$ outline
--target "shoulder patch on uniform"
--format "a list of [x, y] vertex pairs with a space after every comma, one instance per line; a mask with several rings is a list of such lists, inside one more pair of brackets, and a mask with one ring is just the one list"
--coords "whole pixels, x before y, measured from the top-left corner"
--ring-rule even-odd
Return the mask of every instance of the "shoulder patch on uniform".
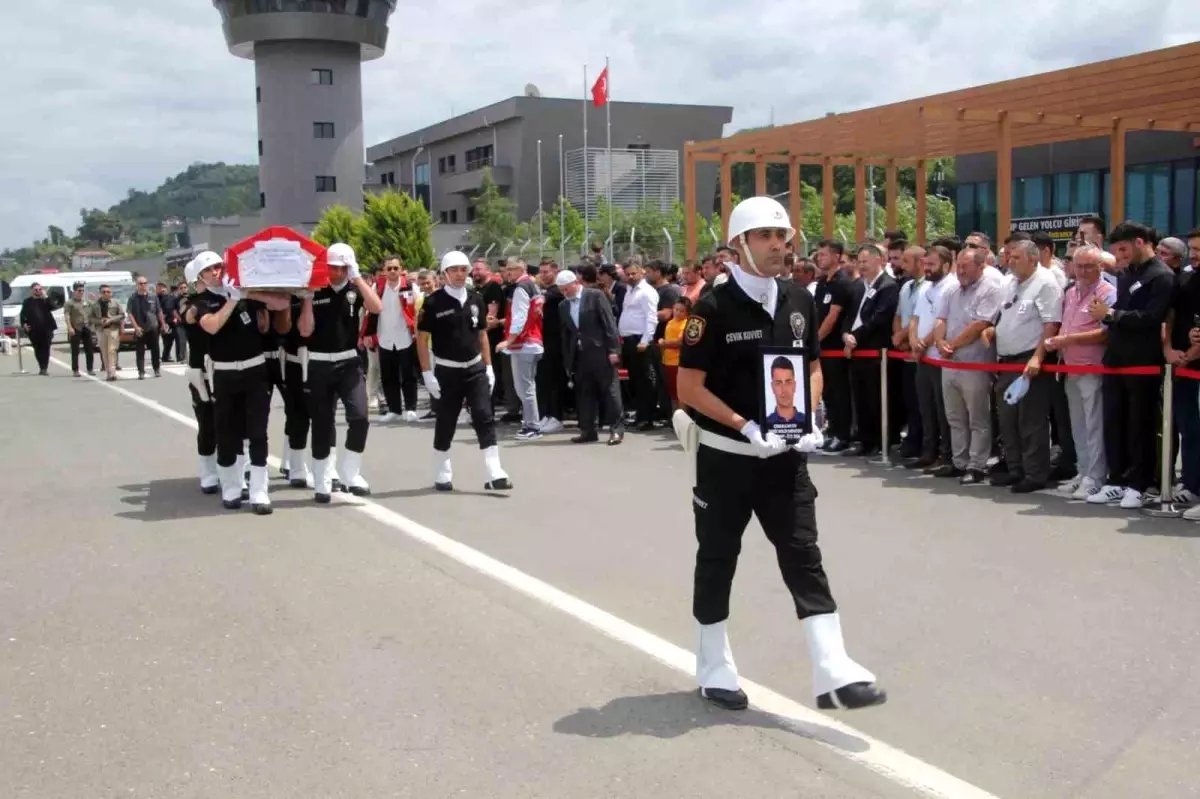
[[685, 326], [684, 335], [685, 342], [689, 345], [695, 345], [702, 339], [707, 323], [704, 318], [696, 316], [689, 316]]

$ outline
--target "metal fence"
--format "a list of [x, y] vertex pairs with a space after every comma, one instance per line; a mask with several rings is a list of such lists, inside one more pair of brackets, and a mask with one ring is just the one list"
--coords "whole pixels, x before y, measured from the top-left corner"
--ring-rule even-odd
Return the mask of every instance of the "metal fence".
[[601, 223], [596, 214], [596, 199], [608, 199], [611, 187], [612, 203], [614, 207], [632, 213], [645, 205], [666, 212], [680, 196], [679, 155], [678, 150], [653, 150], [649, 149], [613, 150], [611, 154], [611, 170], [608, 151], [603, 148], [589, 147], [568, 151], [565, 156], [565, 188], [568, 201], [583, 213], [586, 205], [588, 219]]

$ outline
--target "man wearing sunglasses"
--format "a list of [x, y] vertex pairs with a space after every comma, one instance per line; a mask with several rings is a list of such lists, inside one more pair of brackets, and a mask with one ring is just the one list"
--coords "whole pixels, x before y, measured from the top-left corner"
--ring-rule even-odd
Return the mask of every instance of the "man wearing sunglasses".
[[148, 282], [145, 277], [138, 277], [136, 281], [136, 292], [128, 300], [126, 310], [132, 322], [136, 339], [135, 350], [139, 380], [145, 379], [145, 351], [149, 348], [155, 377], [161, 377], [160, 332], [165, 326], [160, 300], [156, 294], [149, 292]]
[[397, 255], [384, 258], [383, 274], [376, 282], [376, 292], [381, 299], [382, 309], [378, 314], [369, 313], [364, 320], [363, 336], [368, 348], [378, 352], [380, 380], [389, 413], [382, 418], [382, 422], [417, 421], [416, 408], [418, 395], [416, 378], [415, 329], [417, 291], [405, 274], [402, 260]]

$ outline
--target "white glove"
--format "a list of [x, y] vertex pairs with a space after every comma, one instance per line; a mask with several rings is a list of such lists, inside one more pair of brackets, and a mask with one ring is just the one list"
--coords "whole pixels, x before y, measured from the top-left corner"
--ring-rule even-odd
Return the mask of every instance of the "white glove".
[[222, 281], [222, 285], [225, 291], [225, 295], [230, 299], [236, 302], [241, 299], [241, 294], [239, 290], [228, 276], [225, 276]]
[[488, 381], [489, 387], [489, 392], [494, 390], [496, 380], [493, 368], [491, 364], [487, 364], [486, 367], [486, 373]]
[[753, 421], [748, 421], [741, 429], [741, 433], [748, 439], [754, 450], [756, 456], [764, 459], [783, 452], [788, 448], [786, 443], [775, 433], [769, 433], [764, 437], [758, 424]]
[[361, 277], [361, 272], [356, 260], [352, 260], [347, 266], [347, 277], [349, 281], [355, 281]]
[[423, 377], [424, 383], [427, 390], [434, 399], [440, 399], [441, 391], [440, 385], [433, 371], [423, 371]]
[[822, 433], [818, 428], [814, 428], [813, 432], [803, 436], [793, 447], [797, 452], [804, 453], [811, 453], [819, 450], [823, 445], [825, 440]]

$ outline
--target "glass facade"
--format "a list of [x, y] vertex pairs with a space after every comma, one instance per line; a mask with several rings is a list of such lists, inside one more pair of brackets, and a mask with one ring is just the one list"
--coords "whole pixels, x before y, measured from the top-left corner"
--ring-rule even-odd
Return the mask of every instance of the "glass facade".
[[331, 13], [357, 16], [385, 24], [395, 7], [396, 0], [225, 0], [216, 4], [225, 19], [250, 15], [283, 12]]
[[[1197, 173], [1200, 159], [1188, 159], [1180, 161], [1132, 165], [1127, 168], [1124, 218], [1149, 224], [1165, 235], [1181, 236], [1197, 226], [1200, 209], [1200, 180]], [[1012, 218], [1096, 212], [1107, 219], [1111, 187], [1108, 169], [1014, 178], [1012, 193]], [[995, 238], [997, 219], [995, 181], [958, 184], [956, 201], [956, 232], [961, 238], [973, 231], [980, 230]]]

